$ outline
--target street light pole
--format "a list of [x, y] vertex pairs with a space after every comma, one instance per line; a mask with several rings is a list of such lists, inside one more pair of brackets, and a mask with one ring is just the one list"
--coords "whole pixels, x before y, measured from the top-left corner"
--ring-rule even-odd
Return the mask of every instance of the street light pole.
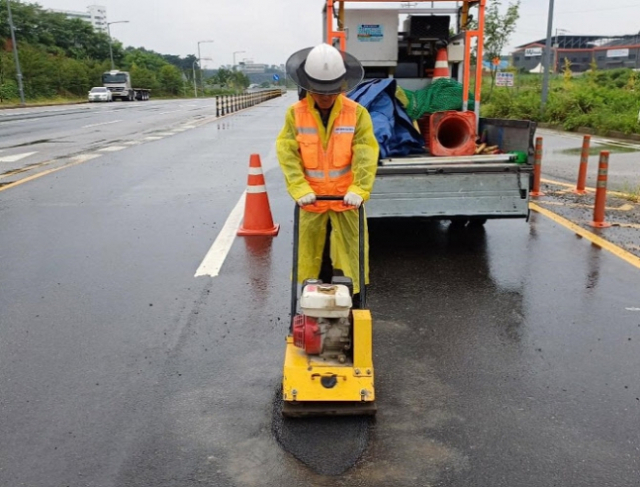
[[193, 78], [194, 90], [195, 98], [198, 98], [197, 86], [196, 82], [195, 65], [198, 60], [194, 60], [192, 64], [193, 74]]
[[541, 113], [544, 113], [545, 108], [548, 96], [549, 82], [549, 73], [551, 57], [551, 44], [554, 10], [554, 0], [549, 0], [548, 22], [547, 27], [547, 35], [545, 47], [543, 82], [541, 98]]
[[21, 105], [25, 105], [24, 91], [23, 88], [22, 75], [19, 60], [17, 45], [15, 35], [15, 28], [13, 24], [11, 11], [10, 4], [10, 0], [5, 1], [7, 3], [9, 26], [11, 31], [11, 35], [13, 48], [14, 57], [16, 68], [16, 76], [17, 78]]
[[234, 51], [233, 54], [233, 68], [235, 71], [236, 63], [236, 54], [241, 53], [246, 53], [246, 51]]
[[112, 49], [112, 41], [110, 31], [110, 26], [111, 24], [124, 23], [129, 23], [129, 21], [115, 21], [113, 22], [107, 22], [108, 35], [109, 41], [109, 49], [111, 64], [111, 71], [115, 70], [115, 68]]
[[205, 43], [212, 43], [215, 41], [211, 40], [205, 40], [201, 41], [198, 41], [197, 46], [198, 44], [198, 59], [199, 67], [201, 75], [200, 77], [201, 79], [201, 86], [204, 97], [204, 90], [202, 76], [202, 68], [201, 59], [200, 48], [200, 44]]

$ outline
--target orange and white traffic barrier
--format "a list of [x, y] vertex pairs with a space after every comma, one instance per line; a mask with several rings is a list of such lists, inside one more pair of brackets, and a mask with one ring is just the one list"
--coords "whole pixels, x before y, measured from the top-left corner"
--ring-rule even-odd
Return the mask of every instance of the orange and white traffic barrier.
[[544, 196], [544, 193], [540, 191], [541, 172], [541, 168], [543, 148], [543, 138], [537, 136], [535, 145], [534, 170], [533, 190], [530, 192], [530, 196], [536, 197], [540, 196]]
[[246, 192], [245, 209], [243, 223], [236, 235], [243, 236], [276, 236], [279, 231], [279, 224], [274, 224], [271, 212], [262, 168], [259, 154], [252, 154], [250, 157], [250, 163], [247, 188]]
[[441, 78], [450, 78], [448, 59], [448, 53], [447, 48], [442, 48], [437, 51], [436, 57], [435, 68], [433, 74], [433, 80]]
[[608, 151], [602, 151], [600, 154], [596, 190], [594, 209], [593, 220], [590, 224], [592, 227], [599, 228], [604, 228], [612, 226], [605, 221], [605, 209], [607, 192], [608, 165], [610, 152]]
[[576, 188], [573, 192], [574, 193], [582, 195], [587, 194], [587, 192], [585, 188], [587, 175], [588, 163], [590, 148], [590, 135], [584, 135], [583, 141], [578, 178]]

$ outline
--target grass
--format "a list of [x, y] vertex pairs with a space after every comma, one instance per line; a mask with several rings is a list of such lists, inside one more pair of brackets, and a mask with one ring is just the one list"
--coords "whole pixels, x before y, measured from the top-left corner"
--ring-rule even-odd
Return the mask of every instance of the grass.
[[[34, 99], [26, 101], [24, 106], [28, 107], [31, 106], [54, 105], [61, 105], [73, 103], [78, 103], [87, 102], [87, 98], [74, 98], [57, 97], [51, 98]], [[20, 101], [12, 100], [8, 102], [7, 101], [0, 103], [0, 109], [19, 108], [23, 106], [18, 102]]]
[[635, 203], [640, 203], [640, 184], [632, 185], [625, 183], [620, 193], [624, 194], [623, 198], [628, 201]]
[[483, 89], [483, 116], [501, 118], [533, 120], [561, 126], [565, 130], [575, 130], [582, 127], [590, 128], [603, 135], [612, 130], [626, 134], [640, 134], [640, 125], [638, 118], [640, 107], [640, 80], [637, 73], [630, 69], [618, 69], [615, 70], [588, 72], [580, 76], [565, 78], [561, 75], [554, 75], [551, 80], [548, 100], [544, 114], [540, 113], [542, 81], [540, 75], [524, 74], [516, 74], [516, 86], [512, 88], [494, 88], [491, 94], [487, 81]]

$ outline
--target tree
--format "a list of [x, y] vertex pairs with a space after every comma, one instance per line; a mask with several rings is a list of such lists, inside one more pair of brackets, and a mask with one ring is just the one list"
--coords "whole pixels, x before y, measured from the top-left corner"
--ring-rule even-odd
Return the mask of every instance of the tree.
[[[505, 13], [501, 15], [501, 0], [490, 0], [490, 3], [486, 10], [484, 40], [484, 53], [485, 59], [491, 60], [501, 57], [502, 53], [515, 29], [519, 16], [520, 0], [510, 1]], [[497, 68], [491, 70], [491, 89], [488, 97], [489, 99], [494, 88], [497, 72]]]
[[168, 94], [175, 95], [179, 95], [183, 84], [182, 75], [179, 69], [173, 65], [167, 64], [160, 69], [158, 78], [161, 86], [161, 89]]

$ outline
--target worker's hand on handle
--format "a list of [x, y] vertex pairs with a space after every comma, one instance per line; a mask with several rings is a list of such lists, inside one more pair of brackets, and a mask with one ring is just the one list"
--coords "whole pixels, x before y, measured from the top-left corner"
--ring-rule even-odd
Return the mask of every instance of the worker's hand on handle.
[[357, 194], [352, 192], [348, 192], [345, 196], [343, 202], [345, 206], [353, 206], [351, 207], [359, 208], [363, 202], [363, 198]]
[[297, 204], [301, 207], [302, 207], [314, 204], [316, 201], [316, 194], [314, 193], [308, 193], [297, 200]]

